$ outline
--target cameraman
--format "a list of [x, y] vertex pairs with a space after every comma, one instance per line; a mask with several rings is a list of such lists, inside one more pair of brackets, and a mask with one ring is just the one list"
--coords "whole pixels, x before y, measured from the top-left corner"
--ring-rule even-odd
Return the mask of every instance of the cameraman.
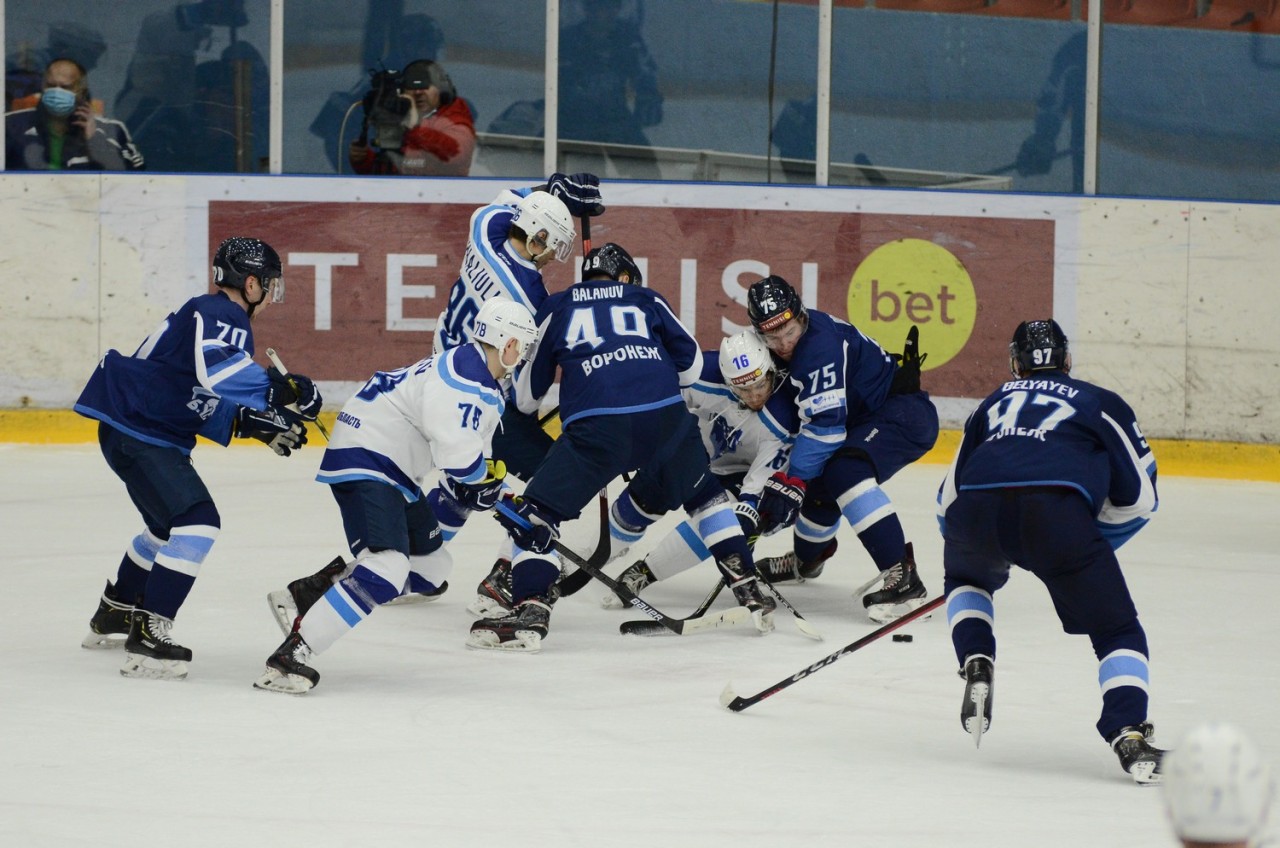
[[[362, 174], [396, 174], [426, 176], [468, 176], [477, 141], [470, 105], [458, 96], [450, 78], [438, 63], [428, 60], [418, 60], [409, 64], [399, 76], [397, 88], [380, 91], [377, 85], [365, 100], [365, 131], [349, 148], [349, 160], [353, 171]], [[375, 129], [374, 144], [368, 144], [370, 126]]]

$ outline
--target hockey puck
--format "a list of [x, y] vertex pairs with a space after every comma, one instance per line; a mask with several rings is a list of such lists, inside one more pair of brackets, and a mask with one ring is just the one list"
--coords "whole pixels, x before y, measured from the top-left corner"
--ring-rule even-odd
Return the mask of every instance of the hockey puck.
[[895, 642], [900, 642], [905, 643], [913, 641], [913, 636], [910, 634], [894, 634], [891, 639]]

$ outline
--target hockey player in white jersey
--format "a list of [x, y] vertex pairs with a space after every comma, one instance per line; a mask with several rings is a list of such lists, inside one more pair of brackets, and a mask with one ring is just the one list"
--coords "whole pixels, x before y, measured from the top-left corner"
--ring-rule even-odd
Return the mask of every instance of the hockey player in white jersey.
[[[700, 378], [682, 392], [687, 405], [697, 418], [702, 439], [711, 460], [710, 469], [726, 489], [737, 496], [735, 511], [748, 539], [755, 536], [758, 522], [757, 504], [766, 482], [775, 471], [785, 468], [799, 422], [795, 409], [795, 390], [785, 378], [785, 373], [775, 365], [762, 338], [751, 328], [724, 339], [718, 352], [703, 351], [704, 368]], [[617, 579], [636, 594], [654, 582], [668, 579], [710, 558], [710, 553], [686, 520], [674, 529], [644, 558], [625, 569]], [[611, 558], [616, 559], [637, 543], [655, 518], [644, 508], [645, 494], [632, 485], [624, 489], [610, 510]], [[620, 608], [624, 604], [611, 592], [601, 600], [606, 608]]]
[[[343, 567], [336, 563], [309, 578], [293, 581], [286, 592], [297, 614], [283, 644], [267, 659], [265, 671], [254, 685], [263, 690], [299, 694], [315, 687], [320, 674], [307, 664], [313, 653], [321, 653], [380, 606], [399, 596], [408, 587], [428, 594], [442, 587], [452, 567], [435, 515], [441, 504], [431, 504], [421, 486], [438, 469], [442, 483], [431, 492], [451, 511], [492, 509], [503, 486], [504, 463], [490, 459], [492, 438], [505, 407], [504, 386], [536, 337], [537, 328], [527, 308], [504, 297], [486, 302], [476, 316], [473, 341], [398, 370], [376, 373], [341, 410], [316, 479], [331, 486], [355, 561]], [[273, 610], [281, 593], [272, 593]]]

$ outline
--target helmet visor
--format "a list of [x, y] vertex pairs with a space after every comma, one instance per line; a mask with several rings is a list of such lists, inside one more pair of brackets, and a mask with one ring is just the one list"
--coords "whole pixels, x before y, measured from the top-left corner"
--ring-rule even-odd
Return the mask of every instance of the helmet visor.
[[272, 277], [264, 280], [263, 285], [264, 292], [263, 301], [273, 303], [283, 303], [285, 291], [283, 277]]

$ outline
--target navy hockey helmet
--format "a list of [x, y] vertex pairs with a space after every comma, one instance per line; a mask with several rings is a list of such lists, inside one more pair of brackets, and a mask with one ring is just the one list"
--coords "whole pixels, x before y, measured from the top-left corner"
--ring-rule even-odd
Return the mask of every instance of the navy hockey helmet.
[[[584, 279], [597, 275], [606, 275], [613, 280], [636, 285], [643, 285], [643, 276], [638, 266], [626, 250], [615, 243], [610, 242], [590, 251], [584, 258], [582, 266], [582, 275]], [[623, 275], [627, 275], [627, 279], [623, 279]]]
[[250, 307], [255, 307], [270, 298], [270, 302], [282, 302], [284, 298], [284, 288], [282, 276], [282, 264], [278, 253], [269, 245], [259, 239], [247, 237], [234, 237], [224, 240], [213, 256], [213, 280], [216, 286], [238, 289], [244, 295], [246, 277], [253, 276], [257, 278], [264, 292], [263, 298]]
[[1016, 377], [1038, 370], [1055, 370], [1070, 371], [1068, 340], [1059, 324], [1053, 319], [1021, 322], [1015, 331], [1009, 347], [1011, 373]]
[[756, 282], [749, 288], [747, 296], [747, 308], [750, 321], [759, 332], [764, 333], [777, 329], [792, 319], [805, 317], [806, 311], [797, 292], [786, 280], [776, 275], [771, 275]]

